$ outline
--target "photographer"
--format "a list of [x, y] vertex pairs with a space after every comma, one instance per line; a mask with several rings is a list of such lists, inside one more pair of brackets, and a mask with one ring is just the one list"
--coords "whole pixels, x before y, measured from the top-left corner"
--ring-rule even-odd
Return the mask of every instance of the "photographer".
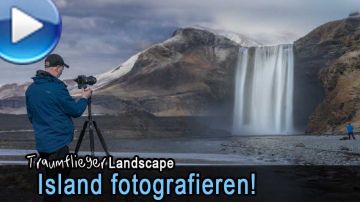
[[[73, 141], [74, 126], [72, 120], [72, 118], [80, 117], [86, 109], [88, 101], [92, 94], [92, 90], [88, 89], [82, 91], [82, 98], [76, 101], [71, 97], [64, 83], [58, 79], [61, 75], [65, 67], [70, 68], [66, 63], [65, 65], [63, 58], [55, 53], [47, 57], [45, 61], [45, 70], [38, 70], [35, 77], [33, 77], [34, 82], [29, 86], [26, 92], [26, 102], [28, 117], [34, 129], [36, 144], [36, 148], [42, 158], [53, 160], [65, 157], [69, 152], [68, 145]], [[68, 171], [60, 170], [62, 171], [46, 170], [47, 177], [53, 178], [60, 172], [68, 175]], [[45, 196], [45, 201], [61, 201], [61, 197], [49, 197]]]

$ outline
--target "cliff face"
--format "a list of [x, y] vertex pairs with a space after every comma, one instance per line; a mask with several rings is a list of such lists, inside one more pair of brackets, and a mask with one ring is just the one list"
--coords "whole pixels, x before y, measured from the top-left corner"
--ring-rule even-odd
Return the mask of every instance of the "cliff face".
[[234, 86], [234, 73], [237, 60], [239, 45], [232, 41], [224, 37], [216, 35], [207, 31], [191, 28], [177, 30], [170, 39], [162, 43], [152, 47], [140, 54], [132, 69], [129, 73], [97, 91], [98, 96], [106, 95], [110, 95], [114, 96], [138, 106], [144, 110], [158, 116], [180, 116], [201, 115], [228, 114], [232, 111], [232, 105]]
[[[360, 15], [355, 15], [345, 19], [324, 24], [304, 37], [295, 42], [295, 75], [295, 79], [295, 91], [297, 96], [295, 98], [295, 106], [301, 106], [301, 103], [306, 103], [303, 113], [309, 113], [313, 108], [315, 109], [309, 119], [306, 132], [313, 133], [328, 133], [345, 132], [345, 127], [346, 123], [350, 122], [354, 123], [356, 128], [360, 128]], [[297, 108], [300, 112], [300, 107]]]

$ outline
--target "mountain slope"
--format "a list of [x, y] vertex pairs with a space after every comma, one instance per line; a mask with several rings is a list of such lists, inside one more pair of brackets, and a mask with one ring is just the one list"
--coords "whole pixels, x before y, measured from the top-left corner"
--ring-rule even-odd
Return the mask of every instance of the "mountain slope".
[[132, 102], [136, 103], [146, 111], [159, 116], [207, 115], [223, 111], [224, 107], [229, 111], [231, 107], [229, 102], [233, 93], [234, 68], [237, 60], [238, 44], [224, 37], [215, 35], [208, 31], [191, 28], [187, 28], [177, 30], [170, 39], [160, 44], [155, 45], [147, 50], [140, 54], [131, 71], [127, 74], [114, 81], [109, 85], [103, 87], [98, 90], [98, 95], [111, 95]]
[[29, 83], [18, 84], [14, 83], [12, 84], [8, 84], [0, 86], [0, 99], [5, 99], [13, 97], [22, 96], [23, 96], [29, 84]]

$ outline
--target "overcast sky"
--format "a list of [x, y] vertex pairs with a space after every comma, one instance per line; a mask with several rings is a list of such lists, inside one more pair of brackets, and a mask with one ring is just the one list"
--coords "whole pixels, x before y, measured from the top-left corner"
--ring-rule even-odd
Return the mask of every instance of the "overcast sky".
[[[72, 67], [64, 72], [63, 78], [73, 78], [80, 74], [97, 74], [113, 68], [125, 61], [132, 55], [154, 44], [169, 38], [176, 28], [197, 25], [213, 28], [233, 31], [247, 35], [264, 43], [270, 44], [279, 43], [290, 43], [322, 24], [326, 22], [346, 17], [351, 12], [358, 11], [360, 7], [359, 0], [195, 0], [75, 0], [54, 0], [61, 12], [63, 23], [63, 31], [61, 40], [54, 52], [63, 55], [66, 61]], [[12, 65], [0, 59], [0, 84], [29, 81], [36, 71], [44, 66], [42, 62], [31, 65]]]

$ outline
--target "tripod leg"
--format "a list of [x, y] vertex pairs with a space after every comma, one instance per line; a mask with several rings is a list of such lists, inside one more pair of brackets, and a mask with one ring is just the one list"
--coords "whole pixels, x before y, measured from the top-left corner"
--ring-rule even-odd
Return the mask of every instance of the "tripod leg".
[[99, 128], [98, 127], [96, 122], [94, 121], [92, 121], [98, 136], [101, 144], [107, 156], [110, 156], [110, 152], [109, 154], [108, 149], [104, 139]]
[[93, 125], [93, 121], [90, 121], [89, 124], [89, 130], [90, 142], [90, 146], [91, 156], [94, 157], [94, 149], [95, 151], [94, 140]]
[[76, 145], [75, 152], [75, 154], [78, 154], [79, 149], [81, 145], [85, 132], [88, 124], [88, 121], [85, 121], [83, 125], [83, 127], [80, 133], [80, 135], [78, 141]]

